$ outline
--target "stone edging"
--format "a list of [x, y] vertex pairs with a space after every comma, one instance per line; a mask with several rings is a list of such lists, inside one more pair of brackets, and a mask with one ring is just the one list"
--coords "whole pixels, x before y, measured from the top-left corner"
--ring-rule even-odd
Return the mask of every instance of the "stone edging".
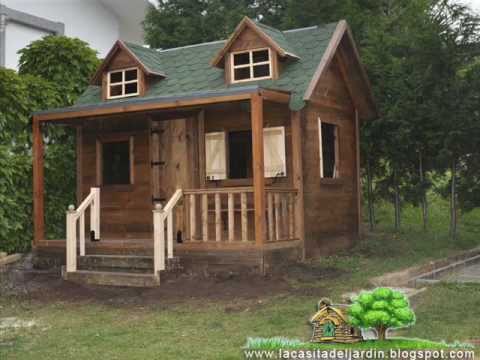
[[415, 286], [415, 279], [424, 274], [434, 272], [434, 271], [448, 266], [457, 262], [460, 262], [475, 256], [480, 255], [480, 246], [462, 253], [442, 259], [433, 261], [426, 264], [415, 266], [387, 274], [369, 279], [370, 283], [376, 286]]

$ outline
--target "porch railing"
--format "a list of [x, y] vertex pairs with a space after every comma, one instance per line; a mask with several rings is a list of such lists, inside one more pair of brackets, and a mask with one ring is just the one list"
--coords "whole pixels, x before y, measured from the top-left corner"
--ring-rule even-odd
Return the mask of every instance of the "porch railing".
[[[185, 234], [184, 241], [189, 242], [244, 243], [255, 243], [253, 189], [249, 187], [234, 188], [197, 189], [184, 191]], [[266, 241], [294, 240], [296, 235], [295, 222], [295, 215], [294, 211], [297, 191], [293, 189], [273, 188], [266, 188]]]
[[[173, 217], [173, 211], [179, 201], [182, 197], [183, 193], [181, 189], [178, 189], [163, 208], [161, 204], [156, 204], [153, 213], [154, 237], [154, 274], [158, 274], [159, 271], [165, 270], [165, 250], [167, 250], [168, 259], [173, 258], [173, 242], [174, 238]], [[166, 231], [167, 237], [167, 249], [165, 249], [165, 219], [167, 223]]]
[[90, 206], [90, 231], [93, 232], [95, 239], [100, 239], [100, 188], [91, 188], [90, 193], [78, 207], [75, 211], [74, 205], [70, 205], [66, 214], [66, 272], [75, 272], [77, 269], [77, 224], [78, 226], [79, 234], [78, 238], [79, 242], [79, 246], [80, 256], [85, 256], [85, 212]]

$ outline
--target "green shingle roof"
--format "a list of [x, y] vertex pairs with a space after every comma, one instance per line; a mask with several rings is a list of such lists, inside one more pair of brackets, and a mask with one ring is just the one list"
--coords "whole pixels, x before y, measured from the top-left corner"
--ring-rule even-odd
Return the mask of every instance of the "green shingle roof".
[[[210, 62], [224, 46], [227, 41], [218, 41], [158, 51], [134, 44], [124, 43], [138, 58], [145, 66], [155, 72], [165, 73], [166, 77], [152, 84], [143, 99], [152, 99], [170, 96], [188, 96], [189, 94], [213, 91], [220, 91], [248, 85], [256, 85], [266, 88], [276, 89], [291, 92], [290, 109], [295, 110], [303, 109], [304, 103], [303, 96], [317, 68], [335, 30], [337, 23], [285, 31], [280, 31], [260, 24], [261, 28], [283, 48], [299, 57], [299, 59], [289, 59], [282, 69], [279, 79], [254, 81], [238, 84], [225, 84], [224, 70], [211, 66]], [[110, 100], [102, 100], [101, 87], [90, 85], [74, 106], [99, 105], [103, 103], [130, 103], [134, 98], [129, 98]]]

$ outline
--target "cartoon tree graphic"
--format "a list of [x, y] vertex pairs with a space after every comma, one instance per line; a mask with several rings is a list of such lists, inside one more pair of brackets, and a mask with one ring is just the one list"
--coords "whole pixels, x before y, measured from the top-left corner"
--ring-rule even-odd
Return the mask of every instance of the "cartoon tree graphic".
[[415, 315], [406, 296], [402, 293], [388, 288], [378, 288], [372, 291], [363, 292], [356, 298], [348, 310], [349, 320], [350, 324], [362, 328], [374, 328], [377, 332], [378, 340], [385, 340], [387, 329], [407, 327], [415, 323]]

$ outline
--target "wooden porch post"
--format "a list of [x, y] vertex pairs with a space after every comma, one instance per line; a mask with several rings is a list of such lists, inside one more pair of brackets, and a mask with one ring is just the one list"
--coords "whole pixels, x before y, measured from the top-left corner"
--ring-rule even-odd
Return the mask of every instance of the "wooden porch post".
[[82, 157], [83, 153], [82, 149], [83, 145], [83, 135], [82, 126], [80, 125], [76, 127], [76, 189], [77, 207], [82, 203], [83, 199], [83, 193], [82, 184], [83, 180], [82, 163], [83, 165]]
[[34, 227], [33, 248], [37, 245], [39, 241], [45, 239], [44, 210], [44, 169], [43, 146], [43, 136], [41, 130], [41, 126], [39, 121], [33, 118], [32, 125], [33, 123], [33, 145], [32, 149], [33, 155], [33, 219]]
[[253, 169], [254, 202], [255, 218], [255, 240], [257, 245], [262, 246], [265, 241], [265, 212], [266, 208], [265, 203], [265, 190], [264, 167], [264, 151], [263, 128], [263, 97], [257, 93], [251, 97], [251, 115], [252, 137]]
[[293, 186], [297, 191], [297, 198], [295, 204], [295, 235], [297, 239], [301, 240], [303, 248], [302, 258], [305, 259], [306, 255], [304, 232], [304, 197], [303, 174], [302, 142], [301, 111], [295, 111], [291, 113], [292, 144], [293, 177]]

